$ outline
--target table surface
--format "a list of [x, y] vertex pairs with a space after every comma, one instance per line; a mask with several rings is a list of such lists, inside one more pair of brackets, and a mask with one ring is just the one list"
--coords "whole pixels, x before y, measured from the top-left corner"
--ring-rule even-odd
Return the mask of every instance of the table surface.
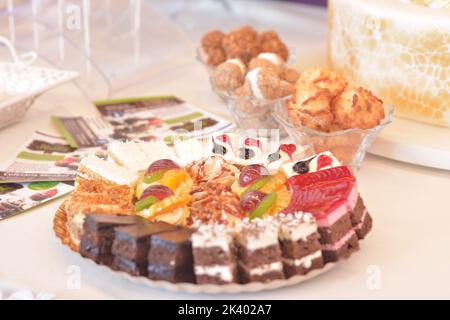
[[[205, 298], [224, 299], [302, 299], [353, 298], [360, 299], [403, 298], [450, 298], [450, 255], [447, 247], [450, 242], [450, 214], [448, 197], [450, 190], [450, 172], [416, 166], [368, 155], [357, 175], [359, 189], [374, 219], [374, 229], [362, 244], [361, 250], [344, 263], [317, 278], [297, 286], [259, 293], [214, 296], [177, 293], [135, 285], [115, 275], [102, 273], [97, 267], [65, 248], [53, 234], [52, 221], [55, 212], [64, 198], [59, 199], [12, 218], [0, 222], [0, 283], [11, 283], [37, 291], [44, 291], [54, 294], [57, 298], [70, 299], [84, 298], [93, 299], [197, 299]], [[1, 150], [0, 163], [6, 161], [35, 130], [52, 129], [49, 115], [74, 115], [95, 113], [92, 106], [73, 84], [67, 84], [45, 94], [32, 107], [23, 121], [18, 124], [0, 131]], [[185, 53], [192, 54], [192, 63], [187, 63], [173, 70], [169, 68], [157, 76], [150, 77], [138, 85], [114, 92], [114, 96], [131, 96], [172, 93], [219, 115], [228, 117], [220, 100], [211, 92], [206, 71], [194, 59], [194, 53]], [[308, 22], [310, 27], [317, 27], [312, 34], [306, 29], [298, 29], [297, 48], [306, 48], [308, 42], [309, 58], [303, 57], [302, 65], [323, 63], [326, 50], [326, 13], [317, 9], [294, 7], [304, 16], [312, 15], [316, 18]], [[78, 289], [71, 286], [73, 266], [79, 266], [81, 285]], [[279, 10], [286, 12], [286, 5]], [[292, 29], [287, 34], [292, 35]]]

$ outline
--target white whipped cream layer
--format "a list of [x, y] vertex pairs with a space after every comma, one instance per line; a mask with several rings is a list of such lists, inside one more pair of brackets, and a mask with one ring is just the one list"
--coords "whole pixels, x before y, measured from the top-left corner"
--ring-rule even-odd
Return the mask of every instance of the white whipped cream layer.
[[237, 241], [244, 247], [248, 250], [251, 251], [269, 247], [275, 245], [279, 245], [278, 235], [279, 229], [279, 224], [271, 219], [255, 219], [250, 222], [244, 221], [240, 226], [239, 234], [237, 236]]
[[292, 241], [294, 242], [300, 240], [306, 241], [309, 236], [317, 232], [318, 227], [312, 215], [308, 213], [300, 214], [302, 213], [297, 213], [298, 217], [294, 216], [291, 220], [283, 221], [280, 225], [279, 239], [283, 241]]
[[221, 248], [225, 252], [229, 252], [233, 237], [230, 229], [225, 226], [221, 225], [202, 225], [192, 236], [192, 244], [193, 248], [206, 248], [217, 247]]
[[301, 266], [305, 268], [310, 268], [312, 265], [313, 260], [320, 258], [322, 255], [321, 249], [317, 251], [299, 259], [292, 259], [284, 258], [282, 259], [285, 264], [292, 266], [299, 267]]
[[283, 267], [282, 262], [280, 261], [262, 265], [254, 268], [249, 271], [250, 275], [255, 276], [261, 276], [268, 273], [275, 271], [282, 271]]
[[197, 265], [194, 267], [194, 271], [196, 275], [204, 275], [214, 277], [218, 277], [222, 280], [226, 282], [232, 282], [233, 278], [233, 273], [232, 275], [231, 267], [228, 265], [221, 265], [201, 266]]

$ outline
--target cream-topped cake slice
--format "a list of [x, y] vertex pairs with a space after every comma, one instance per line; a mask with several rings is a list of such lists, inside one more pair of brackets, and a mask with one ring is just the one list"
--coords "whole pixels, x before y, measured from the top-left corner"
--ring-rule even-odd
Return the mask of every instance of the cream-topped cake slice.
[[101, 159], [96, 156], [89, 156], [82, 159], [80, 163], [78, 168], [77, 175], [82, 178], [90, 180], [93, 179], [97, 179], [119, 185], [127, 185], [131, 186], [135, 185], [139, 177], [136, 171], [130, 170], [124, 166], [121, 166], [115, 163]]
[[174, 141], [174, 149], [180, 161], [179, 164], [183, 165], [188, 165], [194, 161], [199, 160], [203, 157], [204, 148], [202, 142], [197, 139], [190, 139], [186, 140]]
[[117, 164], [121, 165], [133, 171], [141, 171], [146, 170], [149, 164], [149, 158], [145, 152], [140, 148], [138, 142], [129, 141], [125, 142], [117, 141], [112, 141], [108, 146], [108, 154], [110, 158], [114, 160]]
[[169, 159], [174, 161], [178, 163], [180, 160], [176, 155], [173, 149], [166, 144], [165, 142], [161, 141], [155, 141], [145, 142], [141, 141], [137, 143], [138, 147], [145, 153], [148, 159], [148, 163], [147, 166], [157, 160], [162, 159]]

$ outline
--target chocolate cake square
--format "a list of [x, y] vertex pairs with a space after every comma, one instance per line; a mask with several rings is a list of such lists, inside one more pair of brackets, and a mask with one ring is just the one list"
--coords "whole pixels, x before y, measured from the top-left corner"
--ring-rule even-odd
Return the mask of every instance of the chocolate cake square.
[[83, 226], [83, 232], [80, 245], [80, 254], [83, 256], [91, 259], [98, 263], [102, 264], [111, 265], [112, 259], [111, 249], [114, 236], [114, 228], [118, 226], [129, 225], [142, 222], [142, 218], [137, 216], [101, 214], [87, 214]]
[[285, 278], [283, 268], [280, 245], [278, 239], [278, 223], [271, 219], [266, 219], [262, 220], [258, 219], [247, 223], [243, 223], [241, 229], [236, 238], [237, 251], [238, 257], [238, 268], [240, 281], [244, 283], [253, 282], [265, 282]]
[[176, 226], [163, 222], [150, 222], [152, 223], [138, 224], [130, 226], [119, 227], [115, 229], [115, 239], [113, 245], [112, 251], [114, 255], [117, 255], [130, 260], [140, 261], [146, 259], [150, 242], [149, 243], [149, 238], [153, 235], [164, 232], [173, 231], [177, 229]]
[[151, 237], [150, 249], [148, 255], [148, 277], [153, 280], [163, 280], [173, 282], [188, 282], [195, 283], [195, 278], [193, 268], [193, 261], [191, 237], [193, 231], [189, 229], [184, 228], [174, 231], [157, 234]]
[[323, 268], [323, 260], [317, 225], [312, 215], [308, 213], [298, 212], [294, 214], [284, 215], [280, 215], [276, 218], [280, 223], [280, 228], [279, 237], [282, 253], [283, 266], [286, 277], [291, 277], [297, 275], [303, 275], [314, 269]]
[[235, 283], [238, 281], [235, 249], [233, 241], [233, 234], [231, 229], [223, 225], [203, 225], [198, 230], [193, 233], [192, 238], [194, 265], [194, 271], [196, 278], [197, 284], [220, 284]]

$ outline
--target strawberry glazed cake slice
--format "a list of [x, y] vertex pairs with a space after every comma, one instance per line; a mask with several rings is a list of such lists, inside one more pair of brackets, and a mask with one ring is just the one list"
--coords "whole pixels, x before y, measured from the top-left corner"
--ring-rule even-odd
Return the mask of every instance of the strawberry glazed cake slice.
[[[282, 169], [285, 175], [289, 177], [297, 175], [326, 170], [332, 168], [342, 166], [338, 160], [330, 151], [325, 151], [314, 156], [299, 160], [283, 164]], [[365, 237], [370, 231], [372, 227], [372, 219], [359, 193], [358, 197], [355, 205], [350, 213], [350, 219], [353, 227], [359, 239], [364, 239]]]
[[358, 193], [355, 179], [349, 167], [344, 166], [340, 166], [319, 171], [296, 175], [289, 178], [288, 181], [292, 194], [292, 200], [286, 212], [304, 211], [312, 213], [316, 220], [320, 237], [324, 262], [331, 262], [346, 258], [359, 249], [358, 237], [352, 225], [351, 214], [355, 209], [358, 199]]

